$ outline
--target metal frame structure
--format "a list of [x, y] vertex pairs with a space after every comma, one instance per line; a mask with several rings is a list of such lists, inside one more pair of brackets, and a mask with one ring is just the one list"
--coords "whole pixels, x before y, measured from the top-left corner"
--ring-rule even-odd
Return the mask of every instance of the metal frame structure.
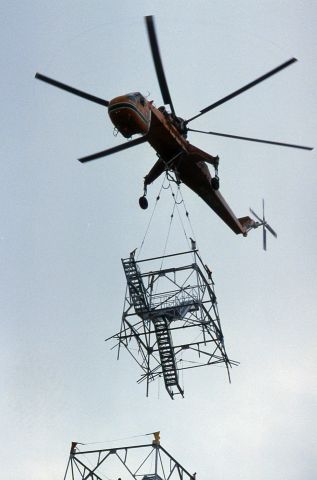
[[[90, 450], [80, 451], [76, 442], [72, 443], [70, 454], [64, 478], [64, 480], [121, 480], [121, 478], [139, 480], [195, 480], [195, 474], [191, 474], [164, 449], [160, 444], [159, 440], [154, 440], [152, 444], [118, 447], [106, 449]], [[154, 435], [159, 437], [158, 431]]]
[[140, 260], [136, 260], [133, 252], [122, 262], [127, 281], [121, 327], [120, 331], [108, 339], [117, 340], [118, 358], [122, 346], [126, 348], [142, 369], [142, 374], [137, 383], [146, 382], [146, 395], [148, 396], [150, 382], [163, 376], [165, 387], [171, 398], [178, 394], [184, 396], [184, 391], [181, 385], [179, 372], [203, 366], [225, 364], [230, 382], [229, 367], [239, 362], [230, 361], [226, 353], [211, 270], [203, 263], [193, 241], [193, 249], [185, 252]]

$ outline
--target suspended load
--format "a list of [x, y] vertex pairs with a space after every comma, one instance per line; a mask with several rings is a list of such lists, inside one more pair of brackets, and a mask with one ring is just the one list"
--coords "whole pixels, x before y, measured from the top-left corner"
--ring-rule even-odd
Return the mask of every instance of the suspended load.
[[189, 251], [140, 260], [136, 260], [135, 251], [122, 261], [127, 283], [121, 327], [120, 331], [109, 339], [117, 341], [119, 358], [121, 347], [125, 347], [141, 367], [142, 373], [137, 383], [146, 382], [146, 395], [148, 396], [150, 383], [162, 377], [166, 390], [172, 399], [176, 395], [184, 396], [183, 382], [179, 372], [203, 366], [225, 364], [230, 381], [229, 367], [237, 363], [229, 359], [226, 353], [211, 270], [202, 261], [193, 241], [193, 249]]

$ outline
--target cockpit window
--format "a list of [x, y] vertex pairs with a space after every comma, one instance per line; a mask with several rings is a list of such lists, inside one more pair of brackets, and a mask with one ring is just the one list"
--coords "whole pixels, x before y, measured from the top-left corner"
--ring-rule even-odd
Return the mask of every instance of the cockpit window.
[[145, 104], [145, 98], [138, 92], [134, 92], [136, 93], [131, 93], [126, 96], [132, 101], [136, 103], [140, 103], [143, 107]]
[[126, 96], [131, 100], [135, 102], [137, 99], [137, 94], [133, 93], [129, 94]]

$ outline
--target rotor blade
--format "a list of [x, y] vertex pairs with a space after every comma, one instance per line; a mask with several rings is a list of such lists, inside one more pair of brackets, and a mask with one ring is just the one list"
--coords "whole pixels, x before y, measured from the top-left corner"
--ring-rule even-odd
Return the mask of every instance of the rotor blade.
[[216, 102], [205, 108], [200, 111], [200, 113], [186, 121], [186, 124], [202, 115], [228, 101], [261, 82], [272, 76], [297, 61], [297, 58], [292, 58], [279, 66], [258, 78], [230, 94], [224, 97]]
[[262, 225], [263, 221], [251, 208], [249, 209], [253, 216], [259, 220], [259, 223], [260, 221]]
[[267, 246], [266, 237], [266, 230], [263, 224], [263, 248], [266, 252], [267, 247], [266, 249]]
[[154, 16], [146, 16], [145, 19], [147, 30], [149, 40], [153, 59], [160, 88], [164, 104], [169, 104], [173, 115], [175, 115], [174, 107], [173, 106], [168, 87], [161, 59], [157, 38], [155, 30], [154, 21]]
[[266, 140], [248, 137], [240, 136], [233, 135], [210, 131], [203, 131], [189, 128], [188, 131], [196, 132], [197, 133], [201, 133], [230, 138], [243, 140], [255, 142], [268, 144], [287, 147], [302, 149], [307, 150], [313, 150], [313, 147], [310, 147], [292, 144], [280, 142]]
[[138, 145], [147, 141], [147, 136], [144, 136], [128, 142], [99, 152], [85, 157], [78, 159], [81, 163], [83, 163], [103, 157], [110, 155], [129, 148]]
[[277, 234], [273, 229], [268, 223], [264, 222], [264, 225], [267, 230], [276, 238], [277, 238]]
[[265, 223], [265, 208], [264, 199], [262, 199], [262, 210], [263, 220]]
[[109, 102], [108, 101], [95, 96], [74, 88], [72, 87], [50, 78], [39, 73], [36, 73], [35, 78], [52, 85], [63, 90], [64, 90], [81, 97], [93, 102], [100, 104], [104, 106], [108, 106]]

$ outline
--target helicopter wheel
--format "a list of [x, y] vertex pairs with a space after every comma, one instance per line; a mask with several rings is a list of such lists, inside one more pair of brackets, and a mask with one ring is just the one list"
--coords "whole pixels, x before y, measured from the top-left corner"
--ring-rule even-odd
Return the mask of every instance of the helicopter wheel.
[[219, 178], [220, 177], [216, 176], [212, 178], [211, 181], [212, 188], [215, 190], [218, 190], [219, 188]]
[[148, 202], [145, 196], [141, 196], [139, 199], [139, 203], [140, 207], [144, 210], [148, 208]]

